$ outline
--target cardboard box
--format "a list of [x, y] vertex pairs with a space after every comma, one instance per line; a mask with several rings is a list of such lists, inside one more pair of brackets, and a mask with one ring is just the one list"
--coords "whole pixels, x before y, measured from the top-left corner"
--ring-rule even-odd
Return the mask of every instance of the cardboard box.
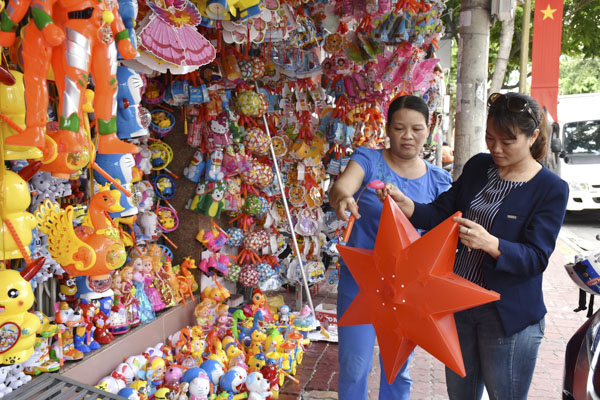
[[337, 309], [336, 305], [332, 304], [325, 303], [321, 303], [315, 307], [316, 319], [324, 325], [337, 325]]

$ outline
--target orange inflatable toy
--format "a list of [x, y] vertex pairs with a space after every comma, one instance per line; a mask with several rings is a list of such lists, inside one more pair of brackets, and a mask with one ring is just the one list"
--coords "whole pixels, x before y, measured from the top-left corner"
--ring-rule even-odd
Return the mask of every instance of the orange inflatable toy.
[[137, 51], [130, 41], [129, 34], [118, 12], [118, 0], [58, 0], [53, 9], [53, 16], [57, 24], [64, 30], [66, 37], [64, 42], [56, 48], [52, 56], [52, 64], [60, 97], [59, 108], [60, 122], [59, 133], [63, 131], [78, 132], [82, 123], [82, 106], [85, 100], [84, 92], [89, 81], [89, 72], [93, 76], [95, 96], [93, 104], [99, 136], [97, 153], [108, 154], [136, 153], [140, 150], [135, 146], [117, 139], [116, 105], [117, 89], [117, 47], [123, 59], [132, 59], [137, 55]]
[[25, 91], [25, 101], [27, 106], [25, 130], [19, 134], [6, 139], [6, 145], [36, 147], [42, 151], [44, 162], [49, 162], [55, 159], [57, 154], [57, 145], [54, 140], [44, 134], [47, 119], [48, 95], [46, 81], [53, 48], [64, 41], [64, 32], [52, 22], [51, 11], [53, 0], [44, 1], [40, 0], [10, 0], [1, 18], [0, 46], [8, 47], [14, 44], [17, 26], [31, 6], [32, 18], [25, 28], [22, 55], [23, 59]]
[[39, 207], [35, 214], [40, 230], [48, 236], [48, 250], [52, 256], [63, 268], [66, 272], [74, 276], [87, 275], [99, 280], [106, 279], [111, 271], [120, 267], [126, 262], [126, 251], [118, 229], [107, 213], [123, 211], [120, 205], [121, 193], [117, 190], [110, 190], [109, 186], [105, 186], [92, 197], [83, 225], [74, 230], [73, 223], [73, 214], [74, 210], [72, 206], [63, 209], [57, 204], [46, 199]]
[[[117, 45], [122, 57], [129, 60], [138, 54], [130, 41], [129, 34], [118, 12], [117, 0], [39, 0], [23, 1], [11, 0], [7, 8], [12, 11], [1, 19], [5, 27], [10, 26], [13, 39], [16, 26], [29, 7], [34, 18], [27, 26], [23, 43], [23, 53], [26, 75], [31, 82], [26, 82], [27, 128], [23, 134], [13, 137], [9, 144], [42, 146], [42, 151], [50, 152], [42, 139], [46, 122], [47, 98], [45, 83], [50, 58], [59, 94], [59, 128], [55, 136], [59, 152], [76, 155], [88, 146], [83, 129], [82, 107], [86, 98], [84, 93], [92, 75], [95, 86], [94, 110], [96, 117], [99, 136], [98, 153], [110, 154], [136, 153], [140, 150], [135, 146], [119, 140], [116, 135], [117, 55]], [[86, 157], [75, 155], [72, 160], [65, 160], [76, 170]], [[10, 32], [2, 32], [0, 44], [6, 45], [11, 40]]]
[[451, 217], [421, 237], [395, 203], [387, 196], [381, 217], [374, 250], [369, 250], [338, 245], [338, 249], [360, 289], [358, 294], [338, 322], [340, 326], [370, 324], [374, 326], [387, 379], [390, 385], [416, 345], [420, 346], [462, 377], [466, 375], [454, 318], [455, 312], [498, 300], [499, 294], [481, 287], [453, 273], [458, 235], [457, 223]]

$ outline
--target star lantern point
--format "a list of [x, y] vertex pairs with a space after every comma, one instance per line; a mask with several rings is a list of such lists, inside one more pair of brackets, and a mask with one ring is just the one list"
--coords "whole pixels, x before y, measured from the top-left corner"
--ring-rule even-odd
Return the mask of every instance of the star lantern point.
[[454, 313], [499, 299], [499, 295], [472, 283], [452, 273], [458, 238], [458, 224], [451, 217], [421, 237], [395, 203], [388, 197], [385, 201], [374, 249], [370, 250], [338, 245], [339, 252], [359, 287], [359, 292], [339, 321], [340, 326], [372, 324], [376, 332], [387, 380], [391, 384], [416, 345], [420, 346], [460, 375], [466, 375], [454, 319]]

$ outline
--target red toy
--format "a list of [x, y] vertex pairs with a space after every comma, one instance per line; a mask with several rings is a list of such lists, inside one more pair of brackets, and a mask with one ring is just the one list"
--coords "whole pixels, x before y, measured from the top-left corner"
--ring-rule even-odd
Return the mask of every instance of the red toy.
[[[360, 291], [340, 320], [339, 326], [373, 324], [381, 347], [381, 355], [388, 382], [392, 383], [400, 369], [417, 344], [439, 359], [461, 376], [466, 376], [453, 313], [500, 299], [498, 295], [454, 274], [453, 268], [458, 238], [457, 223], [450, 217], [421, 238], [415, 229], [393, 201], [388, 197], [385, 201], [374, 249], [369, 250], [338, 245], [338, 249], [359, 287]], [[363, 268], [367, 264], [373, 268]]]

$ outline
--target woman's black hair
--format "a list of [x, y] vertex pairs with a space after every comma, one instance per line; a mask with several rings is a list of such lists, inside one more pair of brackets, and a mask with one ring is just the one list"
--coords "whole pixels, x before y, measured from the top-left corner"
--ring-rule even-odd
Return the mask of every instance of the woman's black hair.
[[390, 104], [387, 113], [387, 118], [386, 127], [388, 127], [392, 120], [394, 113], [400, 110], [405, 108], [413, 110], [420, 113], [424, 116], [427, 126], [429, 123], [429, 109], [427, 105], [424, 100], [419, 97], [412, 95], [405, 95], [395, 98]]
[[[507, 138], [516, 139], [518, 134], [525, 134], [527, 138], [532, 136], [537, 128], [540, 131], [537, 138], [530, 149], [531, 154], [535, 160], [541, 160], [546, 154], [547, 137], [547, 132], [546, 128], [547, 124], [545, 112], [544, 113], [536, 100], [529, 96], [518, 93], [510, 92], [504, 94], [505, 98], [500, 98], [490, 105], [488, 112], [488, 120], [493, 117], [493, 125], [499, 131], [505, 134]], [[508, 100], [514, 97], [526, 101], [534, 115], [536, 120], [526, 111], [518, 112], [508, 110]]]

